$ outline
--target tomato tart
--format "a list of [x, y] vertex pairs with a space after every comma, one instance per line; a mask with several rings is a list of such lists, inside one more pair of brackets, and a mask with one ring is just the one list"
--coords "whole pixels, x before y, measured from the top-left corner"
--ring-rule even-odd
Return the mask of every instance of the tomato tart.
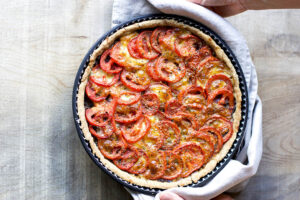
[[224, 158], [234, 142], [238, 131], [241, 118], [241, 93], [238, 76], [230, 60], [224, 52], [210, 36], [193, 27], [171, 19], [156, 19], [136, 23], [119, 30], [109, 36], [95, 49], [83, 74], [79, 88], [77, 98], [78, 115], [81, 122], [81, 129], [93, 152], [108, 169], [126, 181], [141, 186], [164, 189], [191, 184], [212, 171], [220, 161]]

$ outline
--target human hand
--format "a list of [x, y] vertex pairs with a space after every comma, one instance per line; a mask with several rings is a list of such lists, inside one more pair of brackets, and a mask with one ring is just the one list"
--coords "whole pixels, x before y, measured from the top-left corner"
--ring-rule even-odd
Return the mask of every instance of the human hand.
[[[183, 198], [174, 193], [170, 192], [162, 192], [159, 197], [160, 197], [160, 200], [184, 200]], [[226, 194], [222, 194], [212, 199], [213, 200], [233, 200], [233, 198]]]

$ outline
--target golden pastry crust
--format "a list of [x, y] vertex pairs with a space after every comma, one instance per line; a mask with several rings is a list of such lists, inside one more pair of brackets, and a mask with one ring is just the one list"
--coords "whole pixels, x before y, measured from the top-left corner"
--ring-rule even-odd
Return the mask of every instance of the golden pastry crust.
[[[159, 19], [157, 20], [149, 20], [131, 25], [119, 30], [111, 36], [107, 37], [93, 53], [90, 58], [90, 61], [82, 77], [77, 96], [77, 105], [79, 118], [81, 122], [81, 126], [85, 139], [89, 142], [93, 152], [107, 168], [124, 180], [137, 185], [152, 188], [168, 189], [173, 187], [184, 186], [196, 182], [201, 178], [213, 170], [216, 166], [226, 155], [230, 149], [236, 137], [238, 131], [241, 118], [241, 92], [239, 86], [239, 80], [233, 65], [223, 50], [216, 43], [212, 38], [201, 31], [200, 30], [190, 26], [176, 21], [177, 20], [163, 19]], [[233, 133], [231, 137], [223, 146], [219, 153], [215, 154], [205, 166], [191, 174], [190, 176], [171, 182], [164, 182], [157, 180], [148, 180], [140, 176], [128, 173], [120, 169], [102, 155], [88, 128], [88, 124], [85, 118], [84, 96], [85, 90], [89, 75], [97, 57], [100, 55], [114, 43], [116, 39], [128, 32], [132, 32], [141, 29], [158, 27], [158, 26], [170, 26], [185, 29], [204, 40], [214, 51], [217, 58], [224, 62], [230, 68], [233, 82], [233, 92], [235, 99], [236, 108], [233, 114]]]

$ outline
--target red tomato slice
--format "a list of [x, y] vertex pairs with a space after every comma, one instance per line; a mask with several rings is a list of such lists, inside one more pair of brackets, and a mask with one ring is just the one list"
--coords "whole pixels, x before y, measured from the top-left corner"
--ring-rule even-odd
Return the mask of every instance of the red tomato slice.
[[223, 74], [216, 74], [209, 78], [206, 84], [205, 89], [207, 95], [209, 95], [210, 94], [212, 90], [216, 90], [222, 88], [232, 91], [233, 91], [233, 88], [232, 83], [229, 77]]
[[159, 103], [160, 103], [158, 98], [156, 94], [152, 93], [145, 93], [141, 98], [142, 110], [144, 114], [150, 115], [154, 114], [158, 111], [159, 107]]
[[139, 141], [140, 143], [139, 147], [140, 146], [145, 150], [149, 149], [152, 151], [156, 151], [161, 147], [163, 140], [163, 134], [162, 134], [158, 125], [159, 124], [151, 121], [151, 126], [149, 132], [144, 136], [142, 140]]
[[215, 115], [211, 117], [210, 117], [205, 124], [205, 125], [216, 128], [221, 134], [223, 138], [223, 141], [224, 143], [228, 141], [231, 137], [233, 133], [233, 127], [232, 122], [225, 118], [219, 115]]
[[138, 72], [132, 73], [134, 72], [129, 72], [125, 70], [124, 70], [121, 75], [121, 82], [127, 87], [135, 91], [139, 91], [138, 92], [146, 90], [149, 86], [151, 81], [147, 74], [144, 71], [140, 70]]
[[178, 98], [179, 102], [186, 106], [193, 107], [203, 108], [206, 103], [206, 95], [204, 89], [200, 86], [195, 86], [193, 85], [188, 88], [184, 90], [183, 90], [179, 93]]
[[159, 81], [160, 79], [155, 69], [155, 66], [157, 59], [152, 59], [154, 60], [150, 60], [147, 64], [147, 66], [146, 70], [147, 74], [155, 81]]
[[90, 100], [91, 99], [94, 102], [99, 102], [104, 100], [109, 94], [106, 90], [100, 87], [95, 84], [94, 84], [90, 81], [89, 80], [86, 86], [86, 89], [85, 90], [86, 94]]
[[176, 38], [175, 43], [175, 51], [179, 56], [186, 57], [190, 57], [195, 55], [199, 53], [200, 48], [204, 45], [203, 41], [199, 38], [193, 35], [186, 35], [183, 37]]
[[162, 178], [168, 180], [172, 180], [180, 176], [180, 175], [182, 171], [183, 163], [180, 156], [176, 154], [171, 151], [165, 151], [166, 157], [166, 169], [164, 175], [163, 174]]
[[107, 123], [111, 120], [116, 107], [116, 100], [111, 101], [113, 102], [105, 102], [107, 101], [101, 102], [101, 104], [99, 106], [86, 109], [85, 115], [87, 120], [90, 125], [95, 126], [101, 127], [107, 125]]
[[130, 146], [126, 146], [128, 147], [122, 151], [120, 156], [119, 157], [119, 158], [113, 160], [113, 162], [116, 166], [122, 170], [127, 170], [129, 169], [137, 162], [138, 158], [138, 153], [136, 149]]
[[110, 56], [111, 54], [111, 49], [109, 49], [105, 51], [101, 56], [100, 62], [100, 66], [102, 70], [108, 73], [119, 73], [123, 68], [115, 63], [113, 61]]
[[177, 124], [181, 134], [181, 138], [182, 140], [186, 140], [194, 135], [196, 130], [198, 129], [198, 123], [193, 115], [188, 113], [183, 112], [179, 112], [174, 115], [173, 115], [171, 119]]
[[203, 134], [201, 133], [208, 134], [212, 135], [211, 139], [210, 139], [214, 146], [214, 153], [218, 153], [221, 149], [223, 145], [223, 140], [222, 136], [218, 130], [212, 127], [209, 127], [205, 126], [205, 127], [200, 128], [198, 134]]
[[159, 42], [159, 38], [164, 36], [165, 35], [167, 30], [169, 29], [165, 27], [159, 27], [155, 29], [152, 33], [150, 43], [151, 41], [152, 48], [156, 50], [157, 52], [161, 53], [161, 48]]
[[160, 129], [164, 136], [163, 137], [163, 143], [161, 148], [164, 149], [173, 149], [180, 141], [180, 130], [176, 124], [174, 122], [170, 121], [162, 121], [159, 126]]
[[160, 54], [154, 50], [156, 49], [153, 49], [150, 42], [150, 38], [152, 33], [152, 31], [144, 31], [139, 34], [136, 43], [137, 41], [137, 48], [139, 52], [139, 53], [143, 58], [150, 59], [150, 60], [155, 58]]
[[133, 38], [132, 38], [128, 44], [128, 46], [127, 44], [128, 51], [133, 58], [137, 58], [138, 59], [142, 58], [140, 54], [139, 53], [139, 52], [137, 48], [137, 36]]
[[103, 71], [99, 66], [95, 66], [92, 70], [91, 72], [90, 79], [92, 82], [100, 86], [107, 87], [109, 87], [113, 85], [119, 80], [120, 74], [121, 73], [113, 74], [109, 74]]
[[149, 151], [147, 153], [149, 160], [149, 164], [147, 169], [144, 174], [144, 177], [151, 180], [155, 180], [160, 178], [164, 175], [166, 168], [166, 160], [165, 153], [162, 151]]
[[214, 151], [214, 145], [213, 141], [214, 139], [212, 135], [213, 134], [208, 134], [204, 132], [197, 132], [195, 135], [196, 140], [199, 145], [201, 146], [204, 156], [204, 164], [206, 164], [210, 159], [213, 155]]
[[170, 83], [174, 83], [177, 82], [185, 76], [186, 70], [184, 62], [181, 62], [177, 63], [167, 59], [161, 56], [158, 59], [155, 66], [156, 73], [159, 75], [160, 79], [161, 79]]
[[121, 42], [117, 42], [113, 47], [111, 53], [111, 57], [115, 63], [116, 63], [124, 67], [127, 67], [128, 65], [126, 61], [126, 59], [122, 53], [121, 52]]
[[145, 117], [141, 117], [138, 121], [132, 124], [124, 126], [121, 127], [122, 134], [125, 140], [129, 143], [134, 143], [140, 140], [141, 139], [149, 132], [151, 124], [150, 121], [146, 115]]
[[98, 147], [101, 153], [107, 158], [112, 160], [116, 159], [120, 157], [123, 150], [126, 146], [122, 141], [122, 140], [120, 137], [120, 135], [114, 133], [109, 137], [105, 139], [98, 139]]
[[182, 105], [177, 99], [173, 98], [169, 100], [168, 100], [165, 105], [165, 114], [166, 114], [171, 117], [175, 115], [177, 113], [181, 111], [182, 111]]
[[175, 149], [174, 148], [174, 153], [175, 153], [180, 156], [183, 162], [183, 166], [181, 175], [182, 177], [186, 177], [190, 175], [193, 172], [201, 168], [204, 163], [204, 158], [202, 149], [200, 145], [190, 142], [189, 142], [181, 145]]
[[159, 99], [160, 103], [160, 107], [164, 108], [167, 101], [172, 98], [172, 92], [170, 88], [168, 86], [161, 83], [152, 83], [149, 87], [146, 93], [152, 93], [156, 94]]
[[220, 105], [225, 106], [223, 107], [230, 109], [228, 110], [233, 110], [234, 108], [235, 103], [234, 102], [234, 97], [232, 91], [225, 89], [219, 89], [210, 93], [210, 95], [208, 97], [207, 102], [208, 104], [212, 104], [214, 102], [218, 103]]
[[[198, 51], [199, 52], [188, 59], [188, 66], [193, 69], [195, 70], [199, 70], [204, 63], [207, 62], [213, 58], [215, 59], [217, 58], [212, 57], [212, 53], [211, 49], [207, 46], [204, 46]], [[212, 58], [207, 59], [209, 57], [210, 57]]]
[[138, 101], [138, 103], [131, 105], [117, 105], [115, 111], [115, 121], [121, 123], [125, 123], [125, 124], [133, 122], [138, 120], [142, 115], [142, 112], [141, 105]]
[[172, 51], [176, 50], [175, 49], [175, 45], [176, 33], [180, 32], [179, 31], [179, 29], [175, 28], [171, 28], [167, 30], [164, 35], [159, 37], [159, 42], [161, 49], [163, 45], [163, 48], [168, 49]]
[[139, 101], [141, 97], [141, 94], [139, 93], [134, 92], [130, 91], [124, 91], [120, 93], [118, 98], [117, 103], [120, 105], [130, 105], [135, 103]]
[[98, 139], [104, 139], [110, 137], [115, 131], [116, 133], [116, 127], [114, 118], [112, 117], [111, 121], [107, 124], [104, 126], [100, 127], [89, 125], [89, 129], [90, 133]]
[[140, 174], [145, 172], [149, 164], [149, 159], [147, 155], [144, 151], [139, 149], [138, 152], [138, 159], [136, 163], [130, 168], [127, 170], [129, 173], [136, 174]]

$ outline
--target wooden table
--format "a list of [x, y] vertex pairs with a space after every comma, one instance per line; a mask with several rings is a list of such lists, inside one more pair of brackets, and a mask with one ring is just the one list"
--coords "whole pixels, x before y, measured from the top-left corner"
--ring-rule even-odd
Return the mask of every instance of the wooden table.
[[[92, 161], [84, 150], [77, 135], [72, 116], [71, 103], [72, 87], [76, 72], [83, 57], [91, 45], [104, 33], [110, 29], [112, 1], [106, 0], [76, 0], [58, 1], [30, 0], [18, 1], [0, 1], [1, 12], [0, 17], [0, 78], [1, 82], [0, 97], [0, 135], [1, 139], [0, 152], [0, 199], [131, 199], [128, 193], [118, 184], [100, 170]], [[248, 41], [252, 56], [257, 69], [259, 81], [259, 94], [263, 102], [263, 118], [264, 152], [262, 161], [257, 175], [251, 179], [247, 188], [241, 193], [236, 195], [236, 199], [299, 199], [300, 193], [300, 121], [300, 28], [299, 24], [300, 10], [282, 10], [280, 11], [250, 11], [228, 19], [237, 29], [241, 31]]]

